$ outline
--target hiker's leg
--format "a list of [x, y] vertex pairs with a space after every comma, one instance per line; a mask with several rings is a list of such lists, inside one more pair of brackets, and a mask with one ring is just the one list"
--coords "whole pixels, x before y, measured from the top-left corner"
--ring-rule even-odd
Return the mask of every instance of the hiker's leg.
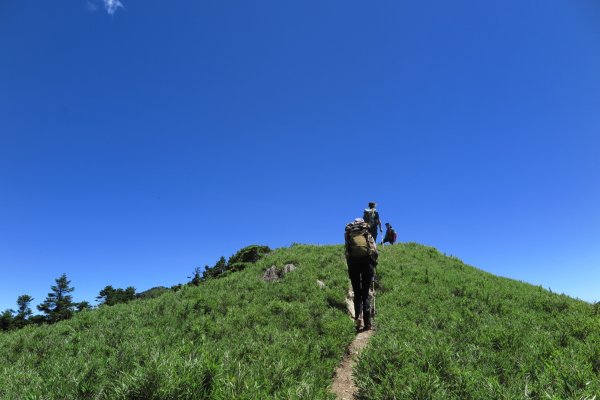
[[374, 268], [373, 264], [369, 263], [364, 267], [362, 275], [362, 282], [361, 295], [363, 310], [363, 320], [365, 328], [369, 328], [371, 326], [370, 303], [369, 291], [370, 289], [374, 274]]
[[360, 276], [361, 278], [360, 269], [355, 263], [349, 262], [348, 265], [348, 271], [353, 291], [353, 299], [355, 315], [355, 319], [358, 319], [360, 316], [362, 303], [361, 305], [361, 299], [360, 292], [361, 288], [360, 283]]
[[376, 224], [375, 226], [371, 228], [370, 233], [373, 238], [376, 243], [377, 241], [378, 230]]

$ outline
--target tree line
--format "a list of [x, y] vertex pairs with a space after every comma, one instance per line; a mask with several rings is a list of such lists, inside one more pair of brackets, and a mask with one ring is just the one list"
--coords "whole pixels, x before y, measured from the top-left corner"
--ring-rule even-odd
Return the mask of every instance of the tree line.
[[[0, 314], [0, 331], [5, 331], [23, 328], [28, 325], [34, 325], [51, 324], [71, 318], [75, 313], [95, 308], [88, 301], [74, 302], [71, 294], [75, 289], [64, 272], [60, 277], [55, 279], [55, 283], [43, 302], [35, 307], [41, 314], [34, 314], [30, 304], [35, 299], [26, 293], [17, 298], [17, 310], [7, 309]], [[243, 270], [247, 264], [253, 263], [272, 250], [266, 246], [253, 245], [243, 248], [227, 260], [222, 256], [213, 267], [206, 265], [203, 272], [198, 266], [194, 271], [186, 285], [197, 286], [208, 279], [220, 278], [230, 273]], [[136, 289], [132, 286], [125, 288], [115, 288], [110, 285], [104, 287], [96, 298], [99, 306], [111, 306], [121, 303], [126, 303], [133, 300], [155, 297], [169, 290], [178, 291], [184, 284], [173, 285], [170, 289], [163, 287], [153, 288], [141, 293], [136, 293]]]
[[[7, 309], [0, 314], [0, 331], [6, 331], [14, 329], [19, 329], [31, 324], [39, 325], [44, 324], [52, 324], [64, 320], [69, 319], [76, 313], [94, 308], [88, 301], [74, 302], [71, 294], [75, 289], [64, 272], [60, 277], [55, 279], [55, 285], [51, 285], [51, 290], [43, 302], [35, 307], [41, 314], [34, 315], [31, 306], [34, 298], [27, 294], [23, 294], [17, 298], [17, 310]], [[136, 298], [136, 289], [131, 286], [125, 289], [115, 288], [109, 285], [102, 289], [96, 299], [100, 305], [105, 305], [109, 306], [120, 303], [125, 303]]]

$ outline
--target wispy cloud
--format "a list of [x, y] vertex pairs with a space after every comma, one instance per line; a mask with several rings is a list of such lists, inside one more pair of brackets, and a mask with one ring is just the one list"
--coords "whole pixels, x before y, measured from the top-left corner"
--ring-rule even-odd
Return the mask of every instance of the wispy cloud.
[[119, 9], [117, 8], [122, 8], [124, 7], [120, 0], [103, 0], [106, 11], [111, 15], [112, 15]]

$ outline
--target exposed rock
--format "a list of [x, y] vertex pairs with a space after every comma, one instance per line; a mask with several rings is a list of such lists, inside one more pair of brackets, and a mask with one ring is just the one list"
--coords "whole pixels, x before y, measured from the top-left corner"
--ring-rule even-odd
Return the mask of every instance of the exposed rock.
[[286, 264], [283, 269], [283, 273], [282, 276], [286, 274], [295, 270], [296, 268], [297, 267], [293, 264]]
[[288, 273], [293, 271], [298, 268], [293, 264], [287, 264], [280, 270], [274, 265], [269, 268], [264, 272], [263, 276], [263, 280], [267, 282], [271, 282], [276, 281], [284, 277]]
[[280, 276], [277, 270], [277, 269], [276, 265], [272, 266], [266, 270], [265, 271], [263, 275], [263, 280], [267, 282], [272, 282], [278, 280]]

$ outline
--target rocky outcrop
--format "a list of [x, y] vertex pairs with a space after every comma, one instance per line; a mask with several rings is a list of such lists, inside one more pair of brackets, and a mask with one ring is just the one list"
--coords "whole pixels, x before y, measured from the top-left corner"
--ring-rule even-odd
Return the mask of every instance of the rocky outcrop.
[[274, 265], [267, 269], [265, 271], [263, 275], [263, 280], [266, 282], [272, 282], [277, 281], [283, 278], [287, 274], [297, 269], [297, 267], [293, 264], [286, 264], [283, 268], [279, 268]]

